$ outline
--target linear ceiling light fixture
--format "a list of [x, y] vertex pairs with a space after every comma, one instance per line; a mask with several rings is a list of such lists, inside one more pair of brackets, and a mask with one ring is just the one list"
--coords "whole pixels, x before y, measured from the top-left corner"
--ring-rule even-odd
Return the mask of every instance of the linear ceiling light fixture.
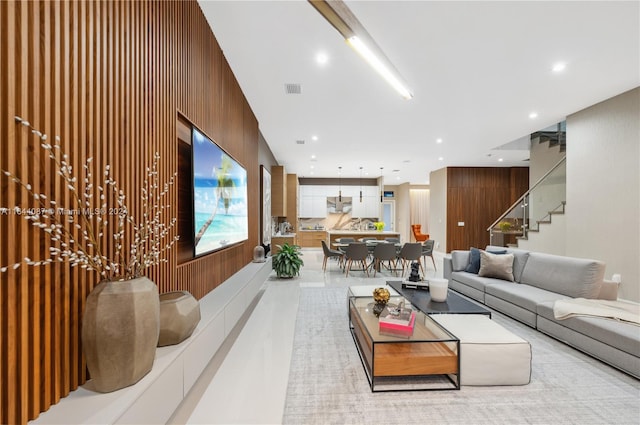
[[348, 44], [362, 56], [369, 65], [373, 68], [405, 99], [411, 99], [413, 95], [407, 86], [402, 77], [355, 16], [342, 0], [308, 0], [315, 9], [344, 37]]
[[339, 170], [339, 194], [338, 201], [341, 202], [342, 202], [341, 182], [341, 172], [342, 168], [340, 165]]

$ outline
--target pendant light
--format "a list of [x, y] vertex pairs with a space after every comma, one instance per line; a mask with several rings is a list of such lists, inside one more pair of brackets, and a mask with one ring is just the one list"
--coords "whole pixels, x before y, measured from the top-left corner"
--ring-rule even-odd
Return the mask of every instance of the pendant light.
[[360, 171], [360, 178], [359, 183], [360, 185], [359, 200], [361, 204], [363, 200], [362, 185], [362, 171], [363, 167], [361, 166], [359, 167]]
[[341, 171], [342, 167], [340, 165], [339, 170], [339, 194], [338, 201], [341, 202], [342, 202], [341, 187]]
[[383, 167], [380, 167], [380, 201], [382, 204], [383, 200], [383, 191], [384, 187], [383, 178]]

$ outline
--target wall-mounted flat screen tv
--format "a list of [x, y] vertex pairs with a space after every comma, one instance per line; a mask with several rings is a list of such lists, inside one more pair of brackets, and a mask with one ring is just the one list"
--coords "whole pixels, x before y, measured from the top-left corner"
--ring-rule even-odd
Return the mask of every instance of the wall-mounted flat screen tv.
[[247, 175], [246, 170], [215, 143], [203, 134], [194, 128], [192, 134], [193, 170], [194, 228], [195, 256], [218, 250], [248, 239]]

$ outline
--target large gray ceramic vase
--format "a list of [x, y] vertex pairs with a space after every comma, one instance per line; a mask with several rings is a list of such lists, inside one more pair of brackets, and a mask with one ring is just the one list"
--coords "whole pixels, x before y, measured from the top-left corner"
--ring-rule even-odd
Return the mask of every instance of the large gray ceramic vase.
[[101, 281], [87, 297], [82, 326], [82, 345], [91, 379], [91, 387], [99, 392], [111, 392], [135, 384], [150, 371], [153, 365], [159, 334], [159, 305], [158, 288], [153, 282], [145, 277], [124, 280]]

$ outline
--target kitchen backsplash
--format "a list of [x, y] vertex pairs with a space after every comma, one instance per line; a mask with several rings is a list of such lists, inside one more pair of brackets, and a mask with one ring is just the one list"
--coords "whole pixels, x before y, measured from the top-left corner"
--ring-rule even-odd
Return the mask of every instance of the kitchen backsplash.
[[328, 213], [326, 218], [305, 218], [299, 219], [298, 226], [298, 230], [312, 230], [316, 229], [323, 230], [367, 230], [372, 229], [372, 223], [378, 221], [377, 218], [352, 218], [350, 213]]

